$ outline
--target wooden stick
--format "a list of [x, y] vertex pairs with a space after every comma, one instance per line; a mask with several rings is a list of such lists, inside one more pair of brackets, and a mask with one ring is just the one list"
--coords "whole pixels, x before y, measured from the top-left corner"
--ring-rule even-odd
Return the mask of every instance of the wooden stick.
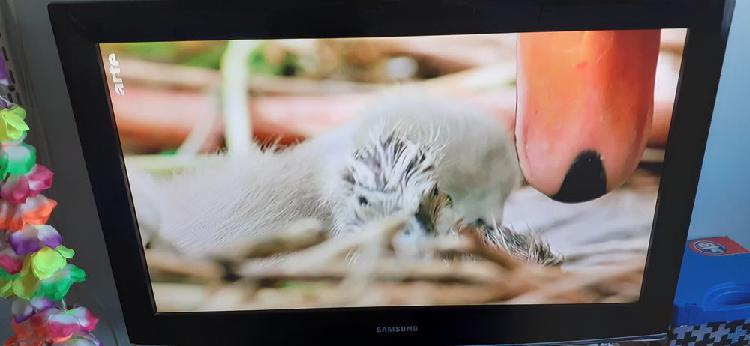
[[301, 219], [292, 223], [284, 229], [273, 233], [265, 237], [256, 238], [250, 239], [228, 248], [224, 248], [221, 252], [211, 254], [210, 257], [223, 261], [240, 262], [245, 259], [250, 258], [264, 258], [268, 257], [306, 249], [324, 242], [328, 237], [328, 230], [326, 230], [321, 222], [315, 219]]
[[[493, 283], [503, 279], [503, 272], [493, 264], [485, 262], [462, 261], [450, 262], [439, 260], [424, 260], [411, 262], [389, 258], [380, 260], [373, 274], [378, 280], [393, 281], [417, 281], [421, 280], [443, 282]], [[310, 270], [290, 267], [281, 265], [259, 266], [245, 266], [236, 273], [246, 280], [291, 281], [336, 281], [344, 279], [353, 268], [349, 263], [331, 263], [324, 267]]]
[[644, 266], [643, 262], [638, 261], [619, 268], [611, 268], [610, 270], [590, 271], [575, 273], [570, 273], [555, 282], [547, 284], [535, 290], [511, 299], [508, 303], [521, 303], [519, 304], [553, 301], [567, 295], [570, 301], [570, 295], [576, 293], [581, 294], [593, 287], [606, 283], [637, 275], [641, 279]]
[[[616, 266], [590, 266], [585, 270], [563, 271], [556, 267], [547, 267], [524, 263], [503, 250], [487, 245], [478, 230], [462, 225], [457, 236], [437, 239], [431, 248], [457, 254], [456, 261], [398, 259], [390, 250], [392, 239], [405, 225], [409, 215], [398, 215], [368, 225], [361, 231], [342, 237], [325, 240], [302, 250], [294, 251], [300, 242], [323, 228], [318, 224], [299, 222], [277, 238], [256, 243], [236, 256], [273, 256], [290, 251], [283, 258], [246, 261], [239, 266], [236, 273], [241, 279], [233, 284], [217, 284], [200, 299], [216, 303], [202, 304], [186, 301], [185, 305], [202, 309], [223, 308], [323, 307], [330, 306], [480, 304], [494, 303], [511, 304], [622, 302], [632, 301], [638, 298], [645, 262], [639, 260]], [[223, 272], [217, 264], [198, 261], [185, 263], [185, 258], [149, 251], [148, 258], [150, 269], [180, 275], [191, 280], [198, 280], [219, 283]], [[310, 288], [303, 293], [294, 289], [278, 288], [279, 283], [298, 283]], [[354, 250], [366, 253], [351, 263], [342, 257]], [[230, 305], [221, 305], [228, 293], [232, 300]], [[475, 256], [473, 261], [465, 258], [469, 255]]]
[[[138, 84], [146, 86], [160, 87], [185, 90], [204, 90], [217, 87], [221, 84], [221, 77], [220, 73], [210, 69], [162, 63], [151, 62], [135, 59], [122, 58], [120, 64], [129, 68], [122, 71], [122, 78], [133, 84]], [[264, 94], [279, 95], [291, 94], [296, 95], [321, 95], [343, 93], [369, 92], [382, 89], [385, 85], [334, 80], [321, 80], [298, 77], [291, 78], [287, 77], [278, 77], [259, 75], [253, 75], [247, 82], [247, 87], [250, 91]]]
[[345, 255], [350, 251], [380, 236], [395, 233], [402, 229], [406, 223], [406, 218], [402, 215], [398, 215], [378, 221], [366, 227], [362, 231], [329, 240], [311, 248], [291, 254], [280, 260], [282, 264], [291, 270], [306, 270], [323, 267], [331, 263], [340, 262]]
[[151, 273], [157, 275], [178, 275], [201, 281], [216, 281], [221, 279], [223, 275], [223, 271], [221, 265], [213, 261], [207, 260], [191, 259], [171, 252], [159, 250], [146, 250], [145, 255], [148, 268]]

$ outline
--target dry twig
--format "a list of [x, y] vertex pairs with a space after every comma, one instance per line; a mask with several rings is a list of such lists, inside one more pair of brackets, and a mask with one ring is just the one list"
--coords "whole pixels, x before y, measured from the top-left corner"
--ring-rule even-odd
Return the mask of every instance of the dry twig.
[[[332, 239], [322, 239], [318, 234], [322, 229], [309, 222], [299, 223], [275, 237], [255, 242], [233, 254], [238, 256], [231, 265], [240, 281], [222, 284], [216, 279], [224, 274], [218, 267], [204, 262], [185, 264], [182, 258], [170, 257], [160, 253], [149, 253], [149, 266], [155, 278], [169, 278], [174, 281], [175, 275], [194, 281], [205, 280], [203, 295], [183, 294], [185, 298], [201, 296], [204, 303], [188, 302], [178, 307], [173, 298], [165, 309], [174, 310], [189, 308], [203, 310], [395, 305], [546, 304], [570, 303], [625, 302], [638, 300], [644, 265], [643, 261], [565, 271], [558, 267], [547, 267], [522, 261], [502, 249], [486, 244], [478, 229], [461, 225], [453, 236], [436, 239], [427, 246], [436, 254], [433, 258], [406, 260], [393, 254], [391, 243], [395, 234], [404, 227], [406, 216], [396, 216], [367, 226], [363, 231]], [[451, 260], [444, 260], [446, 254], [451, 255]]]

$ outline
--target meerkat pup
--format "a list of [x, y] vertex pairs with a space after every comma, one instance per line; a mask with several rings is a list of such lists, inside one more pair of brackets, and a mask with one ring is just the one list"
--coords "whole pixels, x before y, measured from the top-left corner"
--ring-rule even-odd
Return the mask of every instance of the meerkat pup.
[[[403, 92], [380, 97], [348, 124], [283, 150], [263, 150], [256, 148], [240, 159], [218, 157], [211, 165], [166, 178], [153, 178], [136, 171], [129, 175], [136, 211], [145, 239], [157, 239], [183, 253], [197, 256], [218, 251], [241, 241], [273, 232], [300, 218], [314, 217], [331, 227], [333, 236], [354, 231], [369, 221], [404, 211], [416, 215], [403, 232], [405, 242], [416, 242], [433, 232], [439, 232], [456, 221], [501, 222], [505, 199], [519, 185], [521, 178], [513, 141], [501, 124], [490, 115], [468, 104]], [[439, 191], [452, 199], [450, 212], [441, 213], [441, 220], [426, 221], [418, 217], [423, 200]]]

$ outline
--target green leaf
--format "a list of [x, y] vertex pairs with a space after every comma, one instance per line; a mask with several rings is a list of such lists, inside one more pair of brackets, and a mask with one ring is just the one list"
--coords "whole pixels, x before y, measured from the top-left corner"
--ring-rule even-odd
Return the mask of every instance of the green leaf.
[[74, 257], [75, 253], [76, 252], [72, 249], [68, 248], [63, 245], [61, 245], [54, 249], [66, 259], [70, 259]]

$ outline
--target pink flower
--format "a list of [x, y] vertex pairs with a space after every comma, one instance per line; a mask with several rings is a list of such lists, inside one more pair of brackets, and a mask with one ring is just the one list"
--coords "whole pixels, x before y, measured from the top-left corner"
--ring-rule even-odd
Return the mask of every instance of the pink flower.
[[4, 232], [4, 234], [0, 235], [0, 268], [10, 274], [15, 274], [21, 271], [23, 264], [23, 257], [18, 255], [15, 251], [11, 246], [8, 239], [10, 234]]
[[49, 339], [54, 342], [67, 340], [75, 334], [80, 332], [89, 333], [93, 332], [99, 320], [87, 309], [83, 307], [78, 307], [70, 310], [59, 310], [55, 309], [51, 310], [46, 320]]
[[[17, 316], [23, 316], [19, 323], [17, 318], [12, 321], [12, 325], [15, 335], [6, 341], [5, 345], [76, 345], [98, 346], [102, 344], [91, 334], [98, 323], [98, 319], [86, 308], [80, 307], [64, 310], [49, 306], [48, 302], [39, 300], [38, 306], [29, 308], [20, 305], [16, 308], [22, 312]], [[31, 316], [25, 316], [26, 312], [31, 312]]]
[[11, 308], [14, 320], [17, 323], [22, 323], [27, 320], [33, 315], [47, 310], [54, 307], [54, 302], [53, 302], [45, 297], [35, 297], [30, 300], [15, 298], [13, 301]]
[[36, 196], [41, 192], [51, 187], [52, 182], [53, 172], [44, 166], [37, 164], [29, 173], [22, 175], [11, 175], [5, 182], [0, 190], [0, 196], [4, 200], [18, 204], [25, 203], [28, 197], [32, 197]]

